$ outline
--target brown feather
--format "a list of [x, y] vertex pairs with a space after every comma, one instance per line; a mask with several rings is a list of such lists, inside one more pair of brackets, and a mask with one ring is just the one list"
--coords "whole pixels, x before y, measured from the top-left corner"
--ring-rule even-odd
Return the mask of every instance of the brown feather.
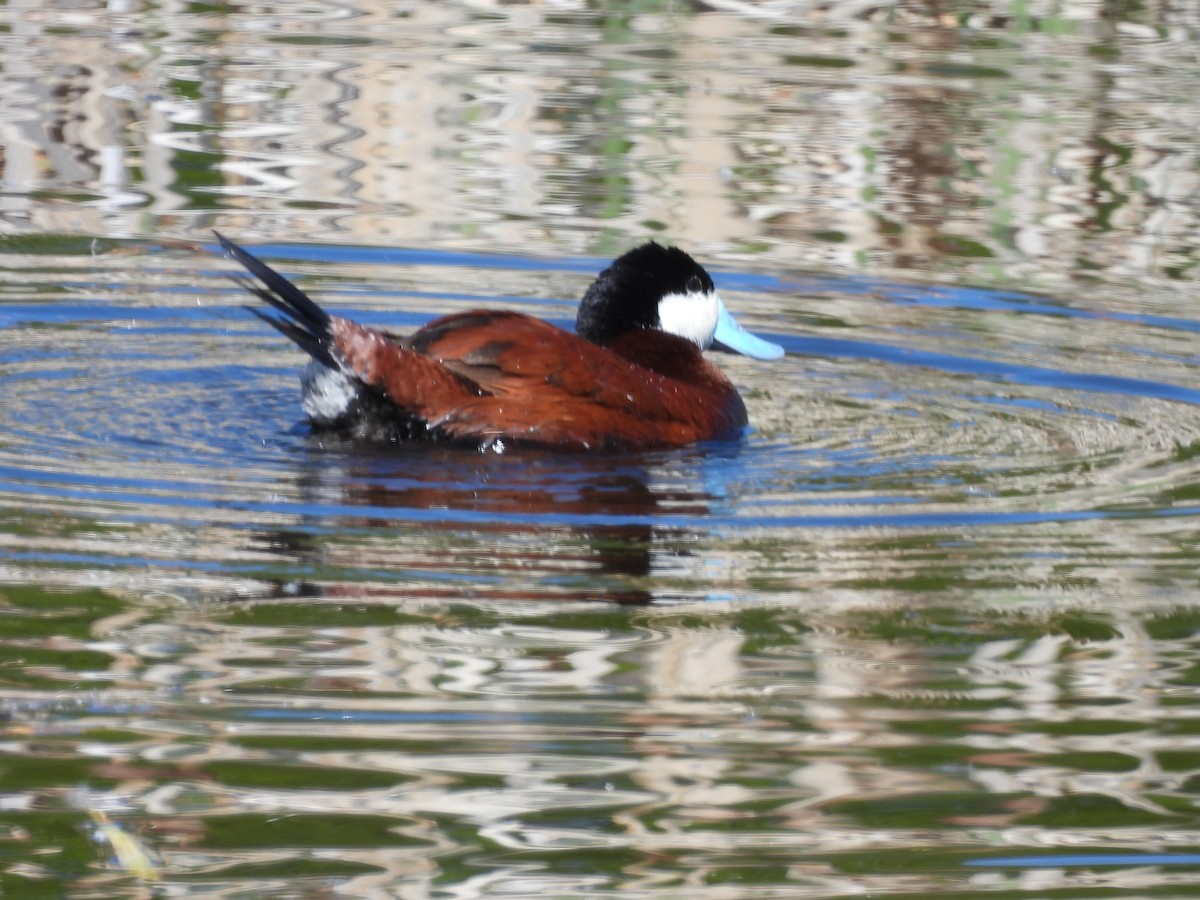
[[334, 317], [330, 325], [335, 351], [357, 377], [383, 391], [392, 402], [412, 412], [451, 438], [493, 439], [560, 447], [647, 447], [678, 446], [698, 440], [733, 437], [746, 425], [745, 407], [733, 386], [686, 340], [656, 331], [634, 332], [605, 349], [533, 317], [507, 312], [474, 311], [441, 318], [404, 340]]

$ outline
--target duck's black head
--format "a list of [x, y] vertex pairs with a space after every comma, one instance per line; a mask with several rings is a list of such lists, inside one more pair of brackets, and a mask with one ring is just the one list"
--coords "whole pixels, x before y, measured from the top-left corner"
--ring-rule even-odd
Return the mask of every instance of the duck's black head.
[[601, 345], [609, 344], [628, 332], [640, 329], [656, 329], [688, 339], [702, 349], [707, 349], [715, 341], [728, 349], [761, 359], [773, 359], [783, 354], [782, 348], [756, 337], [741, 329], [726, 310], [708, 273], [683, 250], [650, 242], [626, 252], [602, 272], [586, 291], [577, 313], [576, 330], [581, 337]]

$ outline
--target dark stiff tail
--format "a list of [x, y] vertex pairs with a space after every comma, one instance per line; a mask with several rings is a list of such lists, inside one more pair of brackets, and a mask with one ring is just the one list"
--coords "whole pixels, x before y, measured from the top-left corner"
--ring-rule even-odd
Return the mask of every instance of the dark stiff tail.
[[238, 279], [244, 287], [284, 316], [279, 318], [252, 307], [245, 307], [252, 313], [278, 330], [316, 360], [331, 368], [339, 368], [332, 354], [331, 318], [324, 310], [287, 279], [241, 247], [214, 230], [219, 242], [228, 255], [239, 263], [264, 285], [260, 286], [244, 279]]

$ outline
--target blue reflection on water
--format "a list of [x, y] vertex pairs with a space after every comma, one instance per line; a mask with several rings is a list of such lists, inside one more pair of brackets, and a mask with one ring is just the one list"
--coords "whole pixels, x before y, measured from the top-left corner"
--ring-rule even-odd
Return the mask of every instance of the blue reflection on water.
[[969, 357], [915, 350], [911, 348], [851, 340], [771, 335], [772, 339], [782, 343], [787, 352], [818, 356], [873, 360], [911, 366], [918, 366], [1030, 386], [1077, 390], [1170, 400], [1200, 406], [1200, 391], [1169, 383], [1112, 375], [1072, 372]]
[[[1112, 375], [1073, 372], [924, 351], [873, 342], [785, 335], [769, 331], [761, 333], [783, 346], [788, 353], [833, 358], [865, 359], [963, 374], [1023, 385], [1146, 397], [1200, 405], [1200, 390], [1163, 382]], [[1098, 312], [1066, 306], [1032, 295], [965, 287], [909, 287], [866, 278], [808, 279], [801, 283], [777, 277], [730, 272], [714, 272], [724, 287], [777, 292], [787, 290], [828, 290], [843, 294], [871, 294], [884, 302], [1010, 312], [1036, 315], [1110, 320], [1190, 332], [1200, 332], [1200, 321], [1140, 314]], [[255, 246], [255, 253], [270, 257], [344, 263], [352, 262], [385, 265], [419, 265], [540, 271], [595, 272], [607, 265], [606, 260], [589, 258], [563, 258], [550, 260], [533, 257], [318, 245], [268, 244]]]
[[1022, 857], [1002, 857], [966, 860], [963, 865], [975, 867], [1031, 868], [1102, 866], [1190, 865], [1200, 865], [1200, 854], [1077, 854], [1071, 855], [1026, 856]]
[[[445, 525], [479, 525], [503, 522], [516, 525], [578, 527], [660, 525], [666, 522], [685, 529], [741, 531], [748, 523], [795, 528], [952, 527], [1038, 524], [1106, 519], [1176, 518], [1200, 515], [1200, 506], [1178, 506], [1163, 508], [1002, 511], [972, 510], [795, 516], [709, 512], [704, 514], [665, 514], [661, 509], [650, 513], [557, 513], [549, 509], [528, 513], [509, 510], [336, 504], [285, 500], [273, 501], [224, 500], [188, 495], [203, 488], [190, 483], [177, 485], [178, 492], [165, 497], [147, 491], [145, 480], [108, 477], [97, 483], [95, 476], [4, 467], [0, 467], [0, 486], [9, 493], [77, 500], [127, 502], [145, 507], [218, 508], [250, 513], [295, 515], [335, 521], [340, 516], [396, 522], [433, 522]], [[158, 517], [133, 513], [125, 517], [129, 522], [184, 521], [187, 516]], [[161, 488], [165, 482], [153, 482]]]
[[[1200, 321], [1176, 317], [1108, 311], [1099, 312], [1072, 306], [1038, 295], [965, 286], [904, 285], [868, 277], [842, 276], [836, 278], [813, 276], [795, 278], [755, 273], [710, 269], [718, 283], [727, 289], [772, 292], [822, 291], [846, 295], [872, 295], [881, 301], [907, 305], [1013, 312], [1038, 315], [1105, 320], [1200, 333]], [[292, 244], [257, 244], [254, 249], [258, 255], [287, 259], [337, 263], [364, 263], [389, 266], [420, 265], [510, 270], [597, 273], [611, 261], [600, 257], [578, 257], [549, 259], [529, 256], [450, 252], [400, 248], [382, 248]], [[219, 255], [221, 249], [213, 243], [206, 248]]]

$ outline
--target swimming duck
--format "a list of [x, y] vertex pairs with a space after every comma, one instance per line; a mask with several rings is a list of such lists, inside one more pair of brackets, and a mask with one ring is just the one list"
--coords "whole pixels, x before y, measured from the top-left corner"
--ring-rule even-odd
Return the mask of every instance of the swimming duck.
[[745, 406], [735, 387], [701, 352], [714, 344], [763, 360], [781, 357], [784, 349], [743, 330], [728, 312], [704, 269], [682, 250], [650, 242], [625, 253], [599, 275], [582, 298], [574, 334], [530, 316], [506, 311], [473, 310], [441, 317], [405, 338], [328, 314], [295, 285], [241, 247], [217, 233], [222, 248], [262, 283], [247, 287], [279, 314], [250, 309], [312, 357], [302, 374], [303, 407], [315, 429], [374, 441], [435, 440], [465, 443], [500, 452], [515, 445], [567, 450], [667, 448], [742, 436], [748, 422]]

